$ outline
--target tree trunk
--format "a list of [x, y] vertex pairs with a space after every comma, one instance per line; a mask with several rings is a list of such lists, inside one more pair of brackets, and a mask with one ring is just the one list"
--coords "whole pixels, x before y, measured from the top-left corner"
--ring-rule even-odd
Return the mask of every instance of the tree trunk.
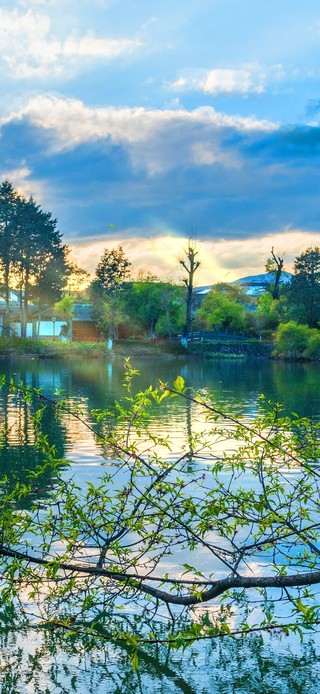
[[187, 288], [186, 307], [186, 322], [184, 330], [185, 337], [190, 337], [192, 340], [192, 332], [193, 318], [192, 314], [193, 302], [193, 291], [194, 275], [201, 263], [195, 258], [198, 254], [194, 245], [193, 246], [190, 240], [188, 246], [185, 252], [186, 258], [179, 261], [181, 266], [183, 267], [186, 272], [186, 278], [182, 279]]
[[67, 337], [68, 341], [72, 341], [72, 334], [73, 322], [72, 318], [67, 321]]
[[5, 266], [4, 271], [5, 297], [5, 312], [3, 328], [3, 336], [8, 337], [10, 336], [10, 295], [9, 282], [10, 264], [6, 262]]
[[280, 281], [282, 272], [283, 264], [283, 260], [281, 260], [281, 261], [277, 266], [275, 281], [272, 293], [272, 297], [275, 301], [279, 299], [280, 287]]
[[22, 303], [23, 310], [22, 311], [21, 333], [21, 337], [25, 338], [27, 334], [27, 323], [28, 305], [29, 295], [28, 297], [29, 289], [29, 276], [28, 271], [26, 274], [24, 286], [24, 295]]

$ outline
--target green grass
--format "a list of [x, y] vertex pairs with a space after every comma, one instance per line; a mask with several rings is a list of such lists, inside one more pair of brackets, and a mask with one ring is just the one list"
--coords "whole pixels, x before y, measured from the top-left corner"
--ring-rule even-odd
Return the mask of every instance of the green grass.
[[105, 343], [85, 342], [78, 343], [74, 342], [67, 343], [63, 343], [56, 341], [45, 341], [28, 338], [8, 338], [0, 337], [0, 355], [28, 355], [44, 357], [64, 357], [78, 355], [97, 357], [106, 355], [108, 351]]
[[[129, 356], [144, 357], [162, 355], [176, 356], [187, 355], [198, 357], [232, 359], [241, 357], [251, 352], [250, 347], [261, 346], [258, 340], [250, 338], [235, 342], [223, 341], [223, 351], [219, 341], [209, 341], [190, 343], [187, 349], [183, 348], [178, 340], [173, 342], [162, 340], [120, 340], [114, 341], [112, 353], [123, 358]], [[71, 342], [63, 343], [59, 341], [47, 341], [28, 338], [8, 338], [0, 337], [0, 355], [10, 355], [14, 356], [25, 355], [36, 356], [46, 358], [82, 357], [99, 358], [110, 356], [110, 352], [107, 348], [107, 342]]]

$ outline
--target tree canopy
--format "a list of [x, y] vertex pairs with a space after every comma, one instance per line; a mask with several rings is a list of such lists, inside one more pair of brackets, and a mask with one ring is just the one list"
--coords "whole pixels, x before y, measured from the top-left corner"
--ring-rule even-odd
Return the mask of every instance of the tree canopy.
[[291, 284], [289, 296], [289, 301], [292, 311], [293, 316], [303, 323], [307, 323], [311, 327], [317, 327], [320, 323], [320, 247], [310, 247], [296, 258], [294, 265], [294, 273]]
[[[96, 485], [88, 481], [83, 492], [72, 477], [66, 477], [67, 461], [59, 457], [50, 437], [43, 435], [41, 422], [47, 407], [80, 420], [83, 416], [68, 403], [49, 400], [44, 394], [14, 383], [6, 385], [32, 409], [40, 398], [34, 417], [36, 447], [42, 453], [42, 461], [30, 477], [40, 488], [44, 474], [52, 470], [54, 482], [45, 506], [34, 497], [34, 486], [17, 483], [13, 490], [3, 478], [0, 497], [2, 541], [0, 551], [2, 578], [2, 605], [13, 599], [26, 620], [28, 612], [26, 600], [33, 603], [32, 619], [73, 634], [77, 632], [125, 644], [133, 649], [134, 666], [139, 647], [166, 643], [177, 648], [202, 640], [264, 631], [285, 634], [312, 629], [320, 622], [320, 611], [315, 590], [320, 583], [319, 479], [318, 470], [320, 425], [284, 415], [281, 406], [264, 402], [264, 412], [251, 426], [220, 410], [210, 399], [187, 389], [180, 375], [171, 387], [164, 384], [134, 394], [133, 382], [136, 372], [127, 360], [125, 368], [126, 396], [115, 405], [114, 412], [99, 410], [91, 413], [96, 423], [87, 424], [104, 445], [109, 465]], [[164, 408], [171, 397], [184, 398], [205, 415], [205, 430], [190, 437], [189, 446], [183, 450], [149, 430], [151, 406]], [[168, 567], [168, 555], [177, 557], [172, 572]]]
[[197, 313], [197, 318], [203, 326], [209, 329], [236, 330], [240, 330], [245, 329], [247, 313], [244, 304], [249, 302], [249, 298], [245, 294], [239, 287], [226, 284], [227, 283], [221, 283], [213, 286], [209, 293], [205, 297], [201, 307]]
[[67, 271], [66, 248], [62, 243], [61, 233], [57, 229], [57, 220], [53, 218], [51, 212], [45, 212], [32, 198], [26, 199], [15, 190], [10, 182], [6, 180], [0, 185], [0, 266], [2, 270], [6, 303], [6, 318], [9, 323], [9, 291], [10, 287], [18, 288], [20, 292], [20, 313], [22, 328], [22, 335], [25, 335], [28, 310], [30, 299], [34, 300], [41, 306], [49, 305], [60, 298], [62, 289], [65, 284]]
[[111, 293], [120, 289], [121, 289], [123, 283], [130, 275], [130, 270], [131, 264], [125, 255], [125, 254], [121, 245], [116, 248], [110, 249], [106, 248], [96, 269], [96, 278], [97, 286], [106, 293]]

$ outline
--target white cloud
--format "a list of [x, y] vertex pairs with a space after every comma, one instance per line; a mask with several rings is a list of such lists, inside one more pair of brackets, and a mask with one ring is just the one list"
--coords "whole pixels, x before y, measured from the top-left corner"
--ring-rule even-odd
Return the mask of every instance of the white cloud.
[[214, 69], [209, 72], [203, 85], [203, 90], [212, 94], [227, 93], [238, 93], [242, 94], [255, 93], [262, 93], [264, 90], [262, 75], [257, 75], [254, 70], [247, 68], [240, 69]]
[[251, 94], [259, 94], [263, 93], [268, 85], [280, 81], [285, 77], [285, 73], [281, 65], [277, 64], [265, 69], [257, 63], [250, 63], [234, 68], [215, 68], [208, 70], [200, 69], [194, 70], [190, 70], [172, 83], [165, 83], [165, 86], [172, 91], [201, 91], [212, 95], [227, 94], [239, 94], [243, 96]]
[[82, 143], [106, 139], [116, 144], [122, 144], [127, 148], [134, 168], [144, 167], [152, 175], [166, 170], [177, 165], [177, 156], [180, 164], [209, 165], [217, 161], [224, 166], [234, 168], [240, 165], [240, 157], [233, 152], [225, 150], [221, 143], [222, 134], [228, 129], [242, 132], [254, 137], [264, 132], [271, 132], [277, 129], [278, 125], [269, 121], [250, 117], [230, 116], [216, 111], [210, 107], [201, 107], [188, 112], [182, 109], [150, 110], [141, 107], [133, 108], [88, 108], [81, 100], [64, 99], [50, 95], [43, 95], [31, 99], [27, 105], [2, 120], [2, 124], [23, 119], [51, 133], [51, 151], [71, 150]]
[[13, 10], [0, 9], [0, 51], [1, 59], [9, 69], [11, 77], [21, 79], [35, 77], [43, 78], [47, 76], [59, 76], [71, 63], [73, 68], [77, 61], [85, 59], [101, 59], [110, 60], [130, 53], [140, 47], [141, 43], [136, 39], [99, 37], [88, 31], [83, 37], [72, 33], [62, 38], [54, 36], [51, 31], [51, 21], [49, 16], [36, 9], [29, 9], [25, 12]]
[[9, 180], [20, 194], [26, 197], [34, 196], [38, 202], [44, 205], [46, 194], [46, 184], [42, 181], [32, 179], [32, 170], [27, 166], [25, 161], [23, 160], [18, 168], [10, 169], [0, 169], [0, 181]]

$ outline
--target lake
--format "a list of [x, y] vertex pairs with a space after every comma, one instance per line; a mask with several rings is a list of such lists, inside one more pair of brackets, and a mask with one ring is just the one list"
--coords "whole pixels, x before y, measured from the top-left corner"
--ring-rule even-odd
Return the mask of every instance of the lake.
[[[2, 692], [107, 692], [111, 694], [149, 691], [174, 694], [181, 692], [205, 694], [213, 692], [260, 692], [263, 680], [265, 692], [320, 691], [312, 688], [315, 676], [320, 674], [314, 643], [299, 647], [292, 638], [289, 644], [275, 639], [256, 638], [246, 641], [216, 643], [206, 646], [196, 646], [184, 653], [176, 653], [170, 661], [163, 655], [146, 654], [137, 674], [132, 671], [128, 653], [123, 649], [108, 646], [108, 655], [101, 649], [82, 649], [75, 643], [66, 643], [61, 634], [43, 635], [37, 632], [15, 633], [9, 630], [2, 635], [2, 659], [1, 664]], [[208, 396], [213, 403], [248, 422], [260, 413], [263, 406], [258, 396], [262, 393], [270, 400], [284, 403], [286, 413], [293, 412], [318, 420], [320, 416], [319, 364], [307, 364], [238, 359], [199, 361], [156, 357], [133, 363], [140, 372], [136, 387], [143, 390], [151, 383], [155, 386], [159, 379], [170, 384], [181, 374], [186, 384]], [[41, 388], [44, 395], [52, 398], [58, 389], [73, 409], [80, 407], [84, 418], [90, 423], [92, 409], [109, 408], [125, 393], [123, 386], [123, 363], [111, 357], [109, 361], [72, 359], [68, 361], [27, 359], [20, 358], [1, 362], [0, 372], [34, 388]], [[58, 418], [49, 406], [44, 423], [61, 456], [67, 456], [72, 462], [69, 474], [82, 486], [88, 481], [96, 481], [101, 474], [105, 460], [103, 446], [99, 445], [83, 423], [68, 416]], [[35, 449], [30, 414], [15, 395], [3, 392], [0, 404], [1, 427], [6, 429], [9, 446], [4, 446], [0, 459], [1, 473], [12, 479], [25, 479], [27, 471], [33, 469], [39, 459], [39, 454]], [[173, 439], [173, 453], [183, 445], [189, 435], [204, 425], [199, 412], [194, 406], [177, 398], [166, 401], [162, 410], [154, 406], [150, 429]], [[43, 497], [50, 493], [50, 478]]]

